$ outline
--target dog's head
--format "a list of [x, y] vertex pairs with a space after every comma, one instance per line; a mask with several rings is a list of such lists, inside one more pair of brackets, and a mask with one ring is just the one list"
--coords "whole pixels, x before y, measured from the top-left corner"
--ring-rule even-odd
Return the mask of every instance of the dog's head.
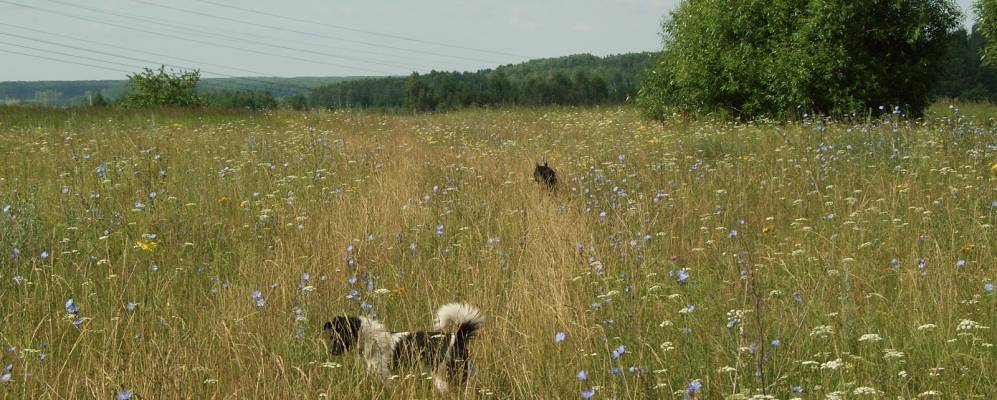
[[358, 341], [361, 327], [361, 320], [357, 317], [337, 316], [331, 321], [325, 323], [323, 329], [329, 340], [329, 350], [332, 355], [340, 355], [351, 349]]

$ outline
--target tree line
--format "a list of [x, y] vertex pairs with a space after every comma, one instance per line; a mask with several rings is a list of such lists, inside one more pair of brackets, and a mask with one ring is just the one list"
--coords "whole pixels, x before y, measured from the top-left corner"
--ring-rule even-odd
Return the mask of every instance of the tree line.
[[434, 71], [424, 74], [414, 73], [407, 77], [392, 77], [356, 80], [325, 85], [306, 94], [291, 97], [285, 102], [295, 108], [408, 109], [416, 111], [443, 111], [475, 106], [536, 105], [589, 105], [622, 103], [637, 93], [644, 72], [655, 58], [655, 53], [644, 52], [600, 57], [584, 54], [537, 60], [474, 72], [456, 72]]

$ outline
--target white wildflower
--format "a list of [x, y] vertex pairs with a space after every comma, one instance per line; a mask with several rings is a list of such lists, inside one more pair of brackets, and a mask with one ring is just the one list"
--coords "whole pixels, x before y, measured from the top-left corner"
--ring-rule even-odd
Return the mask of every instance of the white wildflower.
[[811, 337], [817, 337], [821, 338], [829, 336], [834, 333], [833, 327], [829, 325], [823, 325], [814, 327], [810, 334]]
[[860, 342], [878, 342], [883, 340], [881, 336], [877, 334], [864, 334], [857, 340]]

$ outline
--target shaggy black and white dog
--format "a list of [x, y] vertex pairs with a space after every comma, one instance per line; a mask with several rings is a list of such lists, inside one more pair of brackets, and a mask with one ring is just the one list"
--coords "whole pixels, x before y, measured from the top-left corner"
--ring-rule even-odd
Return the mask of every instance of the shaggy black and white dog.
[[[400, 332], [390, 332], [381, 323], [365, 317], [349, 316], [338, 316], [324, 325], [324, 330], [329, 339], [329, 350], [332, 355], [339, 355], [358, 347], [369, 372], [375, 373], [387, 382], [393, 372], [404, 366], [419, 364], [431, 369], [435, 388], [442, 393], [447, 391], [450, 384], [466, 384], [470, 370], [468, 347], [469, 342], [484, 321], [478, 309], [468, 304], [452, 303], [441, 306], [437, 311], [434, 331]], [[454, 331], [443, 331], [449, 326], [455, 326]]]

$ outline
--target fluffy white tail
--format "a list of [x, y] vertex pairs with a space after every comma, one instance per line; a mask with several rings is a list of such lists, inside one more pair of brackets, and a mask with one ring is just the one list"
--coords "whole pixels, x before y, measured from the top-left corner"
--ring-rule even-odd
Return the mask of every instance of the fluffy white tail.
[[454, 324], [458, 326], [458, 330], [466, 330], [472, 332], [484, 323], [484, 319], [481, 315], [480, 311], [474, 306], [464, 303], [452, 303], [441, 306], [437, 311], [437, 317], [435, 323], [435, 329], [440, 330], [450, 325]]

